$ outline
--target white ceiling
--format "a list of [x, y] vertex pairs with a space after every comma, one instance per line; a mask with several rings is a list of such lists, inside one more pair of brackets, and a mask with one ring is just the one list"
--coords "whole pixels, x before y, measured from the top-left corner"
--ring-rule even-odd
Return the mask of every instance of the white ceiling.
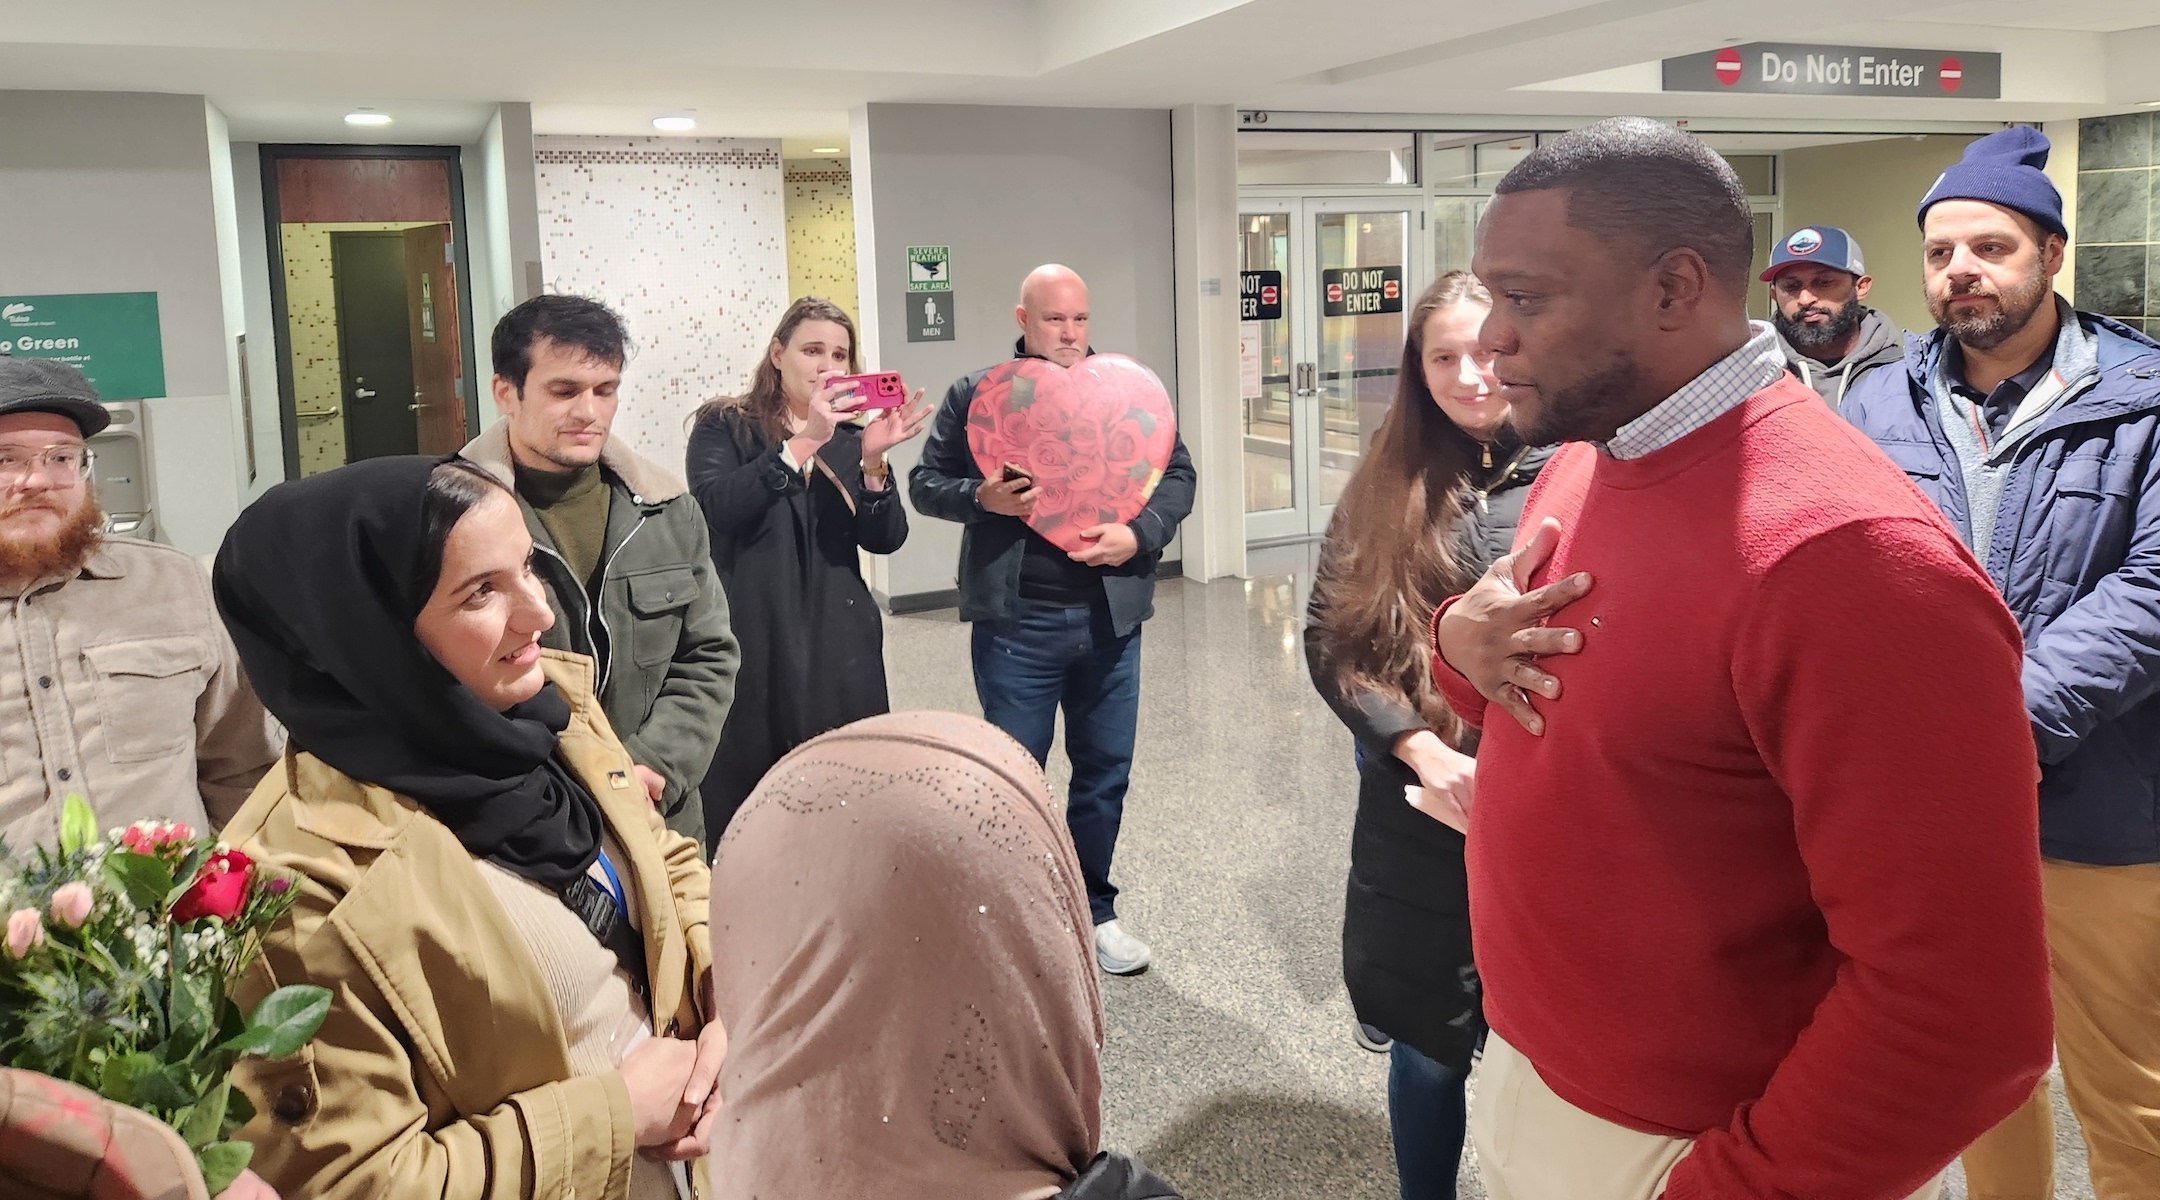
[[[742, 0], [521, 0], [377, 0], [366, 8], [285, 0], [70, 0], [13, 6], [0, 31], [0, 80], [10, 87], [204, 93], [231, 117], [236, 137], [269, 140], [469, 141], [499, 100], [530, 101], [541, 133], [650, 134], [653, 116], [694, 110], [701, 135], [844, 140], [849, 109], [869, 101], [1164, 107], [1185, 102], [1310, 111], [1572, 114], [1631, 111], [1663, 116], [2039, 120], [2106, 112], [2159, 96], [2160, 0], [1817, 0], [1805, 5], [1744, 0], [998, 0], [827, 0], [814, 10]], [[1902, 100], [1667, 94], [1655, 90], [1656, 59], [1756, 39], [2004, 51], [2006, 100]], [[394, 114], [398, 124], [364, 137], [342, 125], [342, 112], [364, 104]]]

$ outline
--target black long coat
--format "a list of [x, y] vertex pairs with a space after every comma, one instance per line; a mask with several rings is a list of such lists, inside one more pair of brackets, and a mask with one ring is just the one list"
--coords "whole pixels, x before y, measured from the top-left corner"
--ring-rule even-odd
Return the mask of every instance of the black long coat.
[[[1320, 638], [1326, 615], [1317, 593], [1308, 614], [1304, 648], [1317, 690], [1356, 737], [1360, 780], [1343, 929], [1343, 974], [1357, 1017], [1464, 1075], [1485, 1028], [1480, 984], [1472, 953], [1463, 835], [1405, 803], [1404, 787], [1418, 783], [1417, 775], [1391, 752], [1396, 737], [1426, 727], [1415, 711], [1399, 700], [1373, 691], [1343, 692], [1322, 660]], [[1509, 450], [1507, 460], [1477, 474], [1465, 491], [1465, 515], [1455, 534], [1464, 564], [1479, 573], [1510, 548], [1533, 481], [1553, 452], [1548, 449]], [[1475, 754], [1474, 732], [1460, 749]]]
[[728, 598], [742, 657], [733, 704], [702, 789], [708, 842], [716, 845], [728, 822], [767, 770], [792, 748], [823, 732], [890, 709], [882, 655], [882, 617], [860, 573], [858, 549], [881, 555], [895, 552], [907, 539], [907, 518], [893, 479], [880, 492], [865, 489], [861, 472], [861, 430], [843, 423], [817, 455], [833, 476], [813, 465], [807, 473], [793, 470], [781, 459], [781, 447], [739, 409], [724, 408], [699, 420], [689, 439], [686, 475], [710, 528], [713, 561]]

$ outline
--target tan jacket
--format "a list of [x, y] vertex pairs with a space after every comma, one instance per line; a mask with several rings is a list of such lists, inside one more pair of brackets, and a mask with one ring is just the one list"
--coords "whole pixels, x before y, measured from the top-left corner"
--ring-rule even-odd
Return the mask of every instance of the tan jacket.
[[183, 820], [202, 830], [228, 820], [282, 750], [283, 735], [255, 697], [213, 603], [206, 574], [199, 562], [171, 547], [125, 537], [108, 537], [73, 578], [43, 580], [22, 595], [0, 598], [0, 837], [19, 849], [56, 840], [61, 803], [70, 792], [86, 796], [103, 830], [148, 818]]
[[[285, 1196], [324, 1200], [427, 1197], [449, 1200], [605, 1200], [626, 1195], [634, 1146], [629, 1096], [619, 1074], [571, 1078], [564, 1028], [538, 968], [475, 863], [453, 834], [410, 799], [352, 780], [310, 755], [297, 752], [264, 781], [224, 833], [243, 851], [303, 877], [302, 897], [235, 992], [247, 1007], [278, 985], [313, 982], [333, 991], [332, 1011], [312, 1044], [288, 1061], [244, 1060], [235, 1077], [259, 1114], [239, 1135], [257, 1146], [252, 1167]], [[573, 717], [558, 741], [561, 759], [593, 793], [630, 863], [623, 880], [642, 903], [655, 1032], [693, 1036], [704, 1024], [693, 986], [709, 968], [708, 874], [695, 841], [668, 832], [631, 772], [632, 760], [598, 712], [589, 658], [544, 650], [543, 669], [571, 701]]]

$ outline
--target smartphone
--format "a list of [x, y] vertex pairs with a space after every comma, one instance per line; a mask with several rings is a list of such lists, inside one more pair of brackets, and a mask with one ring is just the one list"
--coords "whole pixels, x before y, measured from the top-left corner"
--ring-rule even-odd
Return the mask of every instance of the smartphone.
[[1012, 482], [1018, 480], [1024, 480], [1032, 487], [1036, 480], [1031, 473], [1016, 465], [1008, 462], [1002, 465], [1001, 474], [1001, 482]]
[[828, 387], [850, 382], [858, 385], [851, 398], [857, 402], [849, 411], [857, 411], [898, 408], [905, 404], [905, 394], [900, 373], [896, 372], [878, 372], [863, 374], [830, 377], [823, 382]]

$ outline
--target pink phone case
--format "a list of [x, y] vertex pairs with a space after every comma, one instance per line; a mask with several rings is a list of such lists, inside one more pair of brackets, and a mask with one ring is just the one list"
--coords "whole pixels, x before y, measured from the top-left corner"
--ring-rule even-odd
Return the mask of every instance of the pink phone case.
[[880, 372], [858, 375], [830, 377], [825, 382], [826, 386], [833, 386], [845, 382], [857, 383], [857, 389], [851, 398], [859, 402], [850, 411], [898, 408], [905, 403], [905, 394], [900, 374], [896, 372]]

